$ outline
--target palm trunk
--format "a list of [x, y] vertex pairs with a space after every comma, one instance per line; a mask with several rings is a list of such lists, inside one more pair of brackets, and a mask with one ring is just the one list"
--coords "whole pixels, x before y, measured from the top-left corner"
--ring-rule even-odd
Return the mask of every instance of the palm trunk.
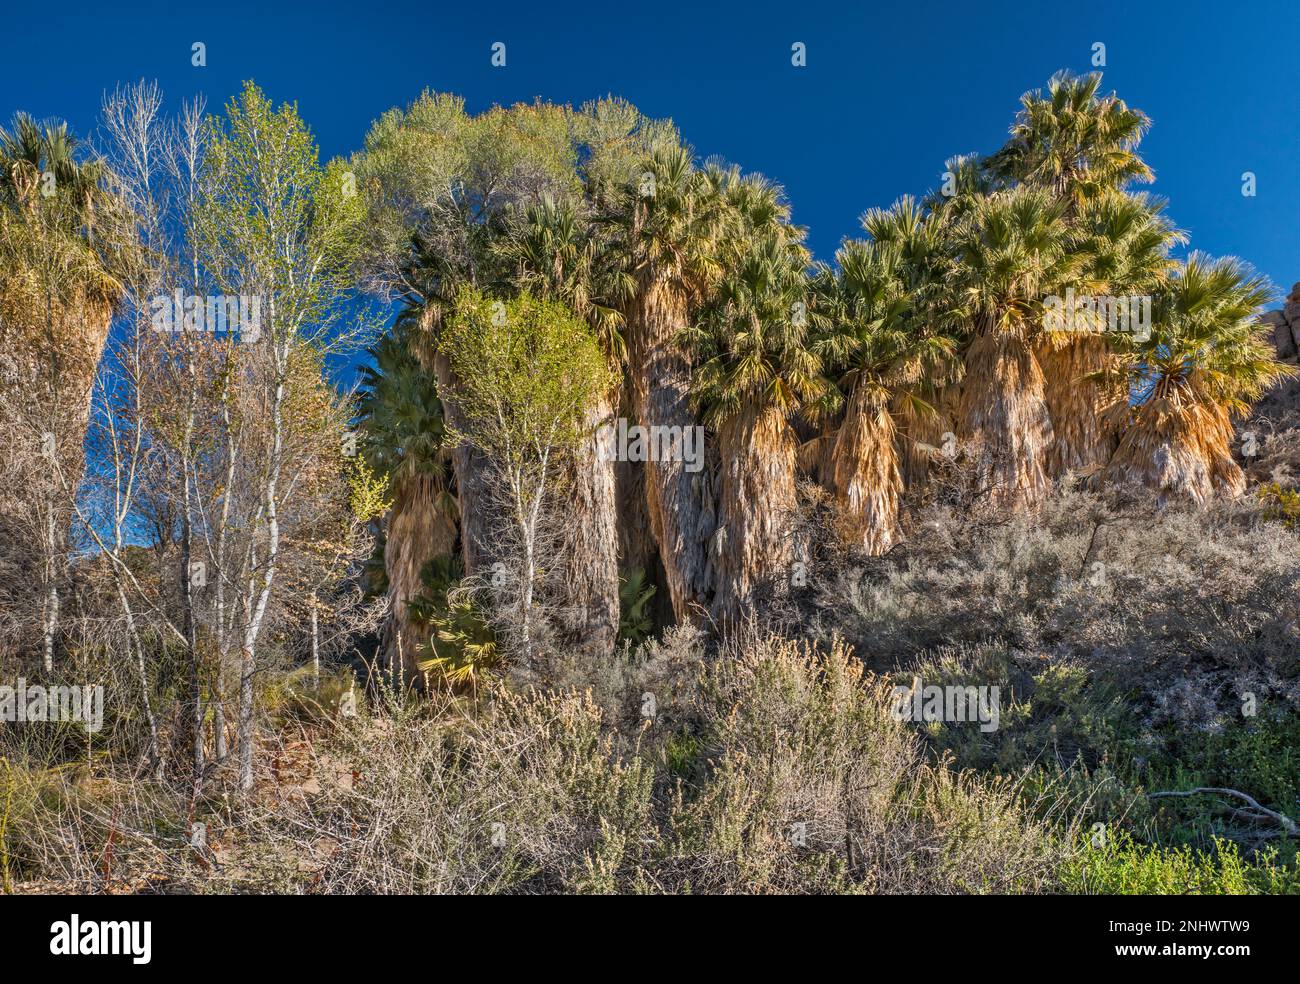
[[[658, 548], [675, 617], [680, 622], [697, 622], [709, 608], [714, 584], [714, 573], [708, 546], [716, 525], [715, 505], [709, 467], [691, 474], [679, 456], [673, 461], [645, 461], [646, 497], [652, 532]], [[690, 361], [675, 340], [678, 332], [686, 326], [688, 314], [686, 299], [676, 287], [652, 278], [638, 295], [634, 313], [630, 357], [634, 407], [637, 423], [648, 428], [677, 428], [679, 433], [698, 424], [690, 406]]]
[[1053, 440], [1052, 423], [1046, 406], [1044, 376], [1028, 342], [1017, 333], [986, 328], [976, 335], [966, 356], [965, 377], [960, 409], [961, 438], [974, 461], [976, 491], [987, 493], [992, 500], [1031, 503], [1039, 499], [1051, 485], [1046, 464]]
[[1205, 504], [1217, 494], [1234, 498], [1245, 491], [1245, 476], [1232, 457], [1233, 430], [1229, 414], [1220, 407], [1196, 400], [1186, 385], [1160, 389], [1137, 410], [1133, 423], [1124, 434], [1106, 472], [1106, 480], [1116, 482], [1137, 481], [1157, 491], [1159, 505], [1179, 499]]
[[567, 519], [568, 536], [561, 571], [560, 617], [563, 640], [600, 658], [613, 654], [619, 624], [617, 503], [614, 461], [613, 406], [608, 396], [603, 394], [589, 409], [586, 424], [590, 436], [576, 454], [568, 475], [567, 500], [560, 508]]
[[732, 625], [752, 610], [756, 589], [765, 586], [789, 585], [794, 563], [803, 554], [795, 532], [797, 441], [782, 413], [770, 409], [757, 414], [747, 410], [727, 422], [719, 431], [720, 459], [720, 520], [717, 537], [717, 588], [712, 605], [713, 618], [722, 626]]
[[830, 483], [841, 512], [842, 531], [846, 539], [874, 556], [885, 553], [897, 539], [902, 477], [899, 466], [894, 419], [887, 407], [869, 399], [859, 391], [852, 396], [831, 454]]
[[[488, 500], [486, 485], [488, 465], [481, 452], [462, 440], [451, 450], [457, 488], [457, 498], [464, 569], [468, 577], [489, 568], [492, 560], [492, 549], [486, 526], [487, 517], [485, 506]], [[454, 388], [450, 365], [445, 355], [440, 352], [435, 354], [433, 360], [438, 390], [442, 398], [443, 411], [449, 429], [457, 428], [461, 423], [459, 412], [451, 395]]]
[[[623, 571], [641, 571], [652, 579], [658, 564], [657, 549], [651, 529], [647, 500], [645, 471], [642, 463], [618, 459], [614, 469], [617, 499], [619, 564]], [[625, 378], [620, 399], [620, 414], [632, 424], [637, 424], [632, 380]]]
[[409, 603], [422, 591], [421, 574], [428, 562], [438, 556], [452, 553], [455, 548], [456, 529], [454, 521], [447, 513], [442, 503], [445, 491], [433, 475], [419, 475], [404, 482], [398, 499], [389, 515], [385, 551], [385, 565], [389, 586], [390, 617], [385, 649], [390, 678], [399, 676], [409, 683], [418, 681], [417, 650], [419, 635], [409, 616]]
[[1088, 375], [1105, 369], [1110, 358], [1110, 351], [1104, 336], [1093, 334], [1084, 334], [1059, 345], [1044, 341], [1035, 346], [1035, 353], [1045, 377], [1044, 393], [1052, 425], [1054, 439], [1048, 457], [1048, 472], [1051, 477], [1058, 478], [1070, 471], [1088, 476], [1106, 465], [1118, 446], [1119, 434], [1114, 424], [1116, 408], [1124, 406], [1123, 388], [1088, 379]]
[[896, 445], [898, 453], [898, 466], [905, 494], [922, 494], [929, 484], [933, 452], [927, 448], [941, 448], [945, 445], [944, 434], [955, 434], [960, 391], [958, 386], [948, 386], [925, 396], [935, 412], [920, 411], [912, 401], [900, 396], [891, 401], [890, 411], [896, 425]]

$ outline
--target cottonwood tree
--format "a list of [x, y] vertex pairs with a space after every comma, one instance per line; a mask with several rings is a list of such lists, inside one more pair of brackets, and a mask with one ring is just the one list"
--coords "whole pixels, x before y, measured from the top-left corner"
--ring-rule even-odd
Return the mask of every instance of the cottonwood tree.
[[590, 327], [563, 305], [524, 294], [505, 302], [469, 290], [462, 292], [442, 341], [455, 382], [445, 398], [457, 408], [452, 433], [482, 453], [489, 469], [485, 495], [500, 559], [491, 573], [498, 596], [508, 598], [497, 616], [503, 628], [514, 636], [524, 668], [535, 668], [538, 630], [543, 625], [539, 593], [556, 550], [562, 547], [561, 529], [564, 519], [556, 510], [566, 464], [588, 438], [587, 407], [612, 384], [608, 364]]
[[246, 533], [239, 568], [236, 639], [239, 653], [239, 781], [242, 789], [251, 789], [254, 696], [257, 650], [283, 559], [282, 520], [302, 491], [303, 473], [287, 470], [297, 421], [288, 415], [311, 400], [321, 384], [320, 368], [325, 358], [354, 347], [372, 327], [346, 311], [344, 304], [354, 289], [351, 273], [360, 240], [362, 209], [341, 162], [321, 165], [310, 133], [291, 104], [277, 108], [250, 82], [212, 128], [190, 220], [200, 265], [222, 294], [259, 300], [262, 310], [257, 332], [244, 334], [240, 382], [257, 419], [266, 425], [243, 438], [244, 476], [255, 491], [237, 525]]

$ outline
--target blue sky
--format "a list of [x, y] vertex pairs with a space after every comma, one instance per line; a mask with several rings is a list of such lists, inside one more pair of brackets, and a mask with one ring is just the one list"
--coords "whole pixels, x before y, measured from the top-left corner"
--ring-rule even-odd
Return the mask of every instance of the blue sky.
[[[1192, 235], [1192, 247], [1242, 256], [1286, 291], [1300, 276], [1300, 91], [1295, 65], [1300, 9], [1296, 3], [943, 3], [606, 3], [551, 9], [536, 3], [243, 3], [199, 4], [188, 10], [175, 3], [46, 6], [10, 23], [0, 42], [0, 116], [18, 110], [66, 118], [82, 133], [92, 126], [102, 93], [119, 82], [157, 78], [173, 101], [202, 91], [216, 107], [252, 77], [276, 100], [295, 100], [327, 156], [354, 150], [372, 119], [427, 87], [461, 93], [472, 109], [536, 98], [577, 103], [611, 92], [629, 99], [650, 115], [672, 117], [700, 154], [720, 156], [783, 182], [817, 256], [829, 259], [843, 236], [856, 234], [861, 211], [937, 185], [945, 157], [1000, 146], [1024, 90], [1043, 85], [1055, 69], [1090, 70], [1093, 42], [1106, 44], [1106, 85], [1155, 120], [1142, 150], [1158, 176], [1152, 190], [1170, 199], [1170, 215]], [[191, 43], [207, 44], [207, 68], [191, 67]], [[807, 68], [790, 65], [791, 44], [807, 44]], [[506, 67], [490, 66], [491, 44], [506, 43]], [[1257, 175], [1256, 197], [1241, 195], [1244, 170]]]

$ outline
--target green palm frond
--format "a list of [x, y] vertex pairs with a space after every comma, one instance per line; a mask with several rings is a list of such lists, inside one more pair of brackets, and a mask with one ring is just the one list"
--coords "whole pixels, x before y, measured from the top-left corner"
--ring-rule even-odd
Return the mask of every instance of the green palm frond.
[[404, 481], [419, 475], [433, 475], [445, 488], [450, 481], [445, 440], [445, 425], [442, 406], [433, 377], [422, 368], [400, 326], [397, 333], [385, 335], [369, 350], [375, 365], [362, 368], [361, 394], [358, 404], [358, 423], [365, 437], [364, 450], [371, 467], [377, 474], [388, 476], [391, 492], [399, 495]]
[[1135, 181], [1150, 182], [1155, 176], [1136, 150], [1151, 121], [1143, 113], [1130, 107], [1113, 93], [1101, 95], [1101, 74], [1078, 76], [1063, 71], [1050, 78], [1047, 89], [1028, 92], [1021, 97], [1021, 109], [1006, 145], [988, 161], [989, 170], [996, 177], [1051, 191], [1076, 207], [1095, 202]]
[[1121, 344], [1130, 364], [1136, 399], [1167, 398], [1214, 403], [1234, 413], [1244, 412], [1275, 379], [1294, 370], [1277, 362], [1267, 329], [1258, 322], [1259, 311], [1275, 296], [1267, 280], [1235, 257], [1215, 258], [1194, 251], [1171, 278], [1166, 289], [1155, 298], [1150, 336], [1121, 335]]

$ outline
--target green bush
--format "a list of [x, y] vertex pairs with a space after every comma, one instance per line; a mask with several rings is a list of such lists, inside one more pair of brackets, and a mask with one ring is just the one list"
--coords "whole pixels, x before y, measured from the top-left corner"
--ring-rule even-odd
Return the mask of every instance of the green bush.
[[1300, 894], [1300, 871], [1276, 864], [1277, 852], [1271, 849], [1261, 852], [1254, 861], [1244, 861], [1234, 843], [1216, 840], [1212, 850], [1196, 851], [1189, 847], [1167, 848], [1136, 843], [1127, 832], [1122, 831], [1095, 844], [1090, 838], [1081, 838], [1079, 850], [1064, 863], [1061, 870], [1062, 889], [1069, 893], [1145, 895], [1212, 894], [1236, 895], [1257, 894]]

